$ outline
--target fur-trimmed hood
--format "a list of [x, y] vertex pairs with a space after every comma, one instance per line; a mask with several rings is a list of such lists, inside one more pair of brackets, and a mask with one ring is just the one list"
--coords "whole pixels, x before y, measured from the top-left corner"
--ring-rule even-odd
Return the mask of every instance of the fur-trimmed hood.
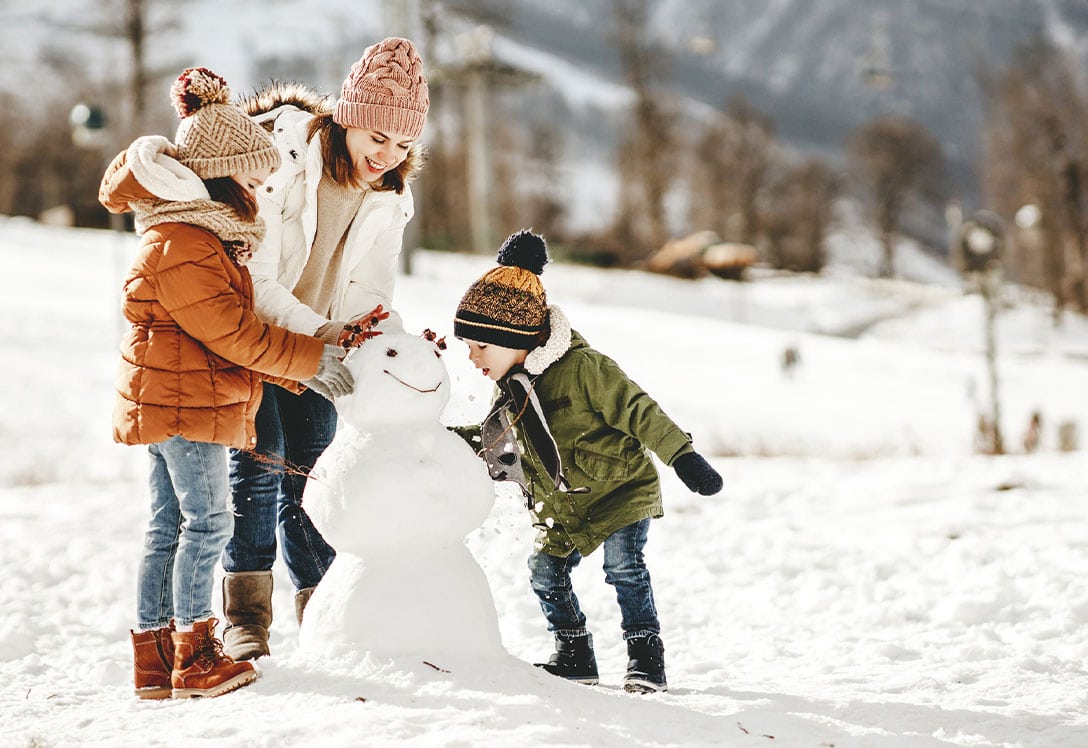
[[248, 115], [262, 122], [270, 130], [272, 118], [263, 117], [282, 107], [289, 106], [316, 115], [333, 112], [333, 100], [331, 96], [321, 94], [301, 83], [273, 81], [266, 87], [242, 99], [239, 104]]
[[99, 186], [99, 201], [111, 211], [117, 213], [134, 210], [133, 203], [157, 199], [165, 201], [183, 201], [206, 200], [210, 197], [205, 186], [197, 175], [175, 159], [176, 149], [169, 140], [161, 136], [144, 136], [135, 140], [128, 149], [118, 154], [107, 169]]

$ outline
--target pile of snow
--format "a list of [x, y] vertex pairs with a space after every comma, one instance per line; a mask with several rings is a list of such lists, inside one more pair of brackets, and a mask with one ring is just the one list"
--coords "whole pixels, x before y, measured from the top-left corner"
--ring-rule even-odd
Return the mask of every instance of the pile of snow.
[[[498, 665], [400, 663], [364, 651], [317, 662], [300, 650], [290, 582], [283, 566], [276, 566], [271, 657], [259, 661], [263, 676], [255, 685], [210, 701], [141, 702], [132, 695], [129, 629], [134, 623], [135, 580], [147, 510], [146, 452], [110, 442], [112, 383], [120, 334], [119, 287], [136, 241], [102, 231], [48, 229], [19, 220], [0, 220], [0, 260], [9, 270], [0, 309], [3, 462], [0, 467], [0, 735], [12, 746], [195, 744], [319, 745], [730, 746], [1008, 746], [1072, 748], [1088, 745], [1088, 561], [1085, 452], [1057, 453], [1051, 435], [1056, 422], [1088, 414], [1083, 326], [1073, 325], [1027, 346], [1032, 324], [1000, 325], [1002, 385], [1008, 432], [1016, 434], [1029, 408], [1043, 409], [1046, 434], [1039, 454], [989, 458], [972, 455], [974, 410], [985, 380], [975, 339], [955, 336], [976, 329], [978, 307], [957, 293], [922, 289], [877, 305], [869, 284], [844, 278], [772, 279], [741, 285], [549, 265], [544, 277], [550, 296], [594, 345], [611, 355], [683, 426], [726, 479], [721, 496], [696, 497], [666, 468], [662, 472], [666, 516], [653, 524], [647, 556], [662, 621], [671, 690], [649, 698], [625, 694], [619, 686], [626, 663], [615, 602], [594, 554], [576, 571], [575, 582], [596, 638], [603, 685], [593, 688], [562, 682], [530, 666], [548, 653], [551, 643], [524, 568], [533, 535], [517, 494], [500, 485], [491, 513], [466, 543], [488, 580], [508, 660]], [[416, 274], [399, 280], [398, 303], [408, 329], [448, 332], [456, 301], [491, 259], [419, 253]], [[442, 421], [462, 424], [485, 413], [492, 386], [470, 366], [461, 343], [452, 339], [445, 355], [453, 394]], [[860, 337], [830, 337], [806, 323], [823, 315], [821, 324], [881, 322]], [[800, 365], [784, 374], [780, 358], [789, 345], [800, 351]], [[1008, 318], [1033, 319], [1047, 310], [1023, 305]]]

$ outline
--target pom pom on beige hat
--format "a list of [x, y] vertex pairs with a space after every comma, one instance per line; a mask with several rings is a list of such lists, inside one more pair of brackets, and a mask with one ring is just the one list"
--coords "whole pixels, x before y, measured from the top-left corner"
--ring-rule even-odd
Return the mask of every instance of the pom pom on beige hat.
[[341, 126], [375, 130], [400, 134], [416, 140], [422, 132], [429, 106], [428, 84], [423, 73], [423, 64], [414, 44], [408, 39], [389, 37], [366, 49], [361, 59], [354, 64], [342, 86], [341, 93], [333, 114], [334, 121]]
[[277, 169], [281, 161], [278, 151], [266, 131], [250, 119], [241, 108], [230, 103], [231, 92], [225, 79], [205, 67], [187, 68], [178, 76], [171, 89], [171, 100], [181, 121], [175, 137], [176, 159], [203, 179], [225, 177], [266, 168]]

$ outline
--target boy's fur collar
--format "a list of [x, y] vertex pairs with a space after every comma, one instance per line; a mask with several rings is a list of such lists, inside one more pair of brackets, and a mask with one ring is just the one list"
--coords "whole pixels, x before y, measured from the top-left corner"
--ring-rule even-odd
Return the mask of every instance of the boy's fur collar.
[[570, 324], [564, 313], [556, 306], [548, 306], [549, 337], [544, 344], [534, 349], [527, 355], [524, 365], [527, 372], [531, 375], [538, 375], [544, 372], [549, 366], [557, 361], [570, 349], [572, 337]]

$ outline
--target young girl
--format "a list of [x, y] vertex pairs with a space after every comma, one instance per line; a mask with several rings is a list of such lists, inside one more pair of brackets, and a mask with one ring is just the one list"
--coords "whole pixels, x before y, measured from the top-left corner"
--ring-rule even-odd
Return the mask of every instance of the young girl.
[[279, 164], [280, 157], [266, 133], [233, 104], [225, 80], [205, 68], [189, 68], [178, 77], [170, 93], [181, 120], [174, 143], [160, 136], [141, 137], [112, 161], [101, 183], [99, 199], [111, 212], [133, 211], [142, 242], [124, 284], [123, 311], [131, 326], [122, 343], [113, 429], [118, 442], [149, 445], [151, 512], [139, 574], [136, 631], [132, 631], [136, 695], [149, 699], [217, 696], [254, 681], [258, 674], [250, 663], [237, 663], [222, 654], [211, 612], [214, 567], [232, 530], [226, 447], [245, 447], [254, 444], [254, 415], [260, 399], [260, 380], [267, 377], [298, 388], [287, 380], [300, 380], [330, 397], [349, 393], [352, 377], [336, 356], [343, 352], [315, 338], [265, 324], [252, 311], [252, 281], [244, 264], [263, 234], [253, 193]]
[[[277, 85], [252, 97], [245, 105], [252, 117], [270, 131], [284, 163], [258, 192], [258, 206], [269, 231], [252, 260], [257, 312], [265, 321], [333, 343], [344, 342], [358, 319], [359, 342], [381, 331], [372, 329], [390, 310], [404, 227], [414, 212], [408, 181], [419, 164], [417, 142], [430, 104], [421, 60], [412, 41], [390, 37], [366, 49], [343, 83], [340, 98], [331, 109], [323, 98], [298, 85]], [[284, 562], [295, 589], [295, 612], [299, 623], [307, 600], [336, 555], [317, 531], [300, 503], [307, 475], [335, 434], [337, 419], [331, 403], [310, 393], [299, 395], [267, 383], [257, 421], [257, 443], [231, 453], [230, 471], [236, 518], [234, 533], [223, 556], [226, 651], [238, 660], [269, 655], [268, 636], [272, 618], [272, 569], [277, 553], [277, 530]], [[395, 315], [384, 324], [394, 330], [399, 326]]]
[[597, 684], [598, 672], [590, 634], [569, 574], [585, 556], [603, 545], [605, 581], [615, 587], [629, 659], [623, 687], [630, 692], [664, 691], [667, 687], [660, 627], [643, 550], [651, 520], [663, 514], [658, 474], [647, 449], [673, 468], [690, 490], [709, 496], [722, 488], [722, 478], [692, 446], [691, 439], [611, 359], [589, 347], [556, 306], [549, 307], [539, 277], [548, 259], [544, 238], [524, 230], [508, 238], [498, 253], [499, 266], [482, 276], [464, 295], [455, 314], [454, 333], [468, 344], [471, 362], [498, 385], [499, 395], [482, 426], [456, 429], [482, 454], [495, 480], [517, 480], [524, 492], [533, 523], [540, 531], [529, 559], [530, 580], [557, 646], [549, 661], [538, 665], [551, 673], [580, 683]]

